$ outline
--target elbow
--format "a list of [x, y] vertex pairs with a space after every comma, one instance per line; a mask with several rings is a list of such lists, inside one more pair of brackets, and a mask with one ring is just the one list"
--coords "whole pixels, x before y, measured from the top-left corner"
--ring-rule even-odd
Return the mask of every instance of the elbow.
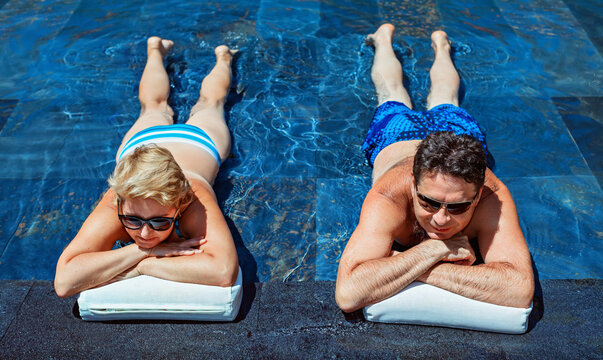
[[517, 288], [517, 292], [516, 296], [517, 306], [523, 308], [527, 308], [531, 307], [533, 299], [535, 287], [535, 283], [533, 278], [534, 277], [530, 276], [525, 279], [521, 281], [520, 285]]
[[239, 268], [237, 261], [233, 261], [223, 265], [219, 271], [216, 285], [223, 287], [232, 287], [236, 282], [238, 275]]
[[57, 276], [54, 281], [54, 288], [55, 292], [59, 297], [63, 298], [67, 298], [75, 294], [68, 285], [64, 281], [60, 281], [60, 280]]
[[500, 305], [519, 308], [527, 308], [531, 307], [535, 289], [535, 283], [533, 273], [530, 268], [529, 271], [518, 271], [515, 279], [509, 282], [507, 292], [508, 296], [505, 302]]
[[353, 312], [362, 308], [362, 304], [359, 304], [354, 298], [350, 292], [345, 289], [345, 287], [338, 282], [336, 285], [335, 300], [339, 308], [344, 312], [348, 313]]

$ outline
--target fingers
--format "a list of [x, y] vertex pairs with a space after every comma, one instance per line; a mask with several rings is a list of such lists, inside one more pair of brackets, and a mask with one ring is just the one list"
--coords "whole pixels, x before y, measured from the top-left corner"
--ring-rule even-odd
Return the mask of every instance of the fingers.
[[189, 256], [198, 254], [203, 253], [203, 249], [193, 249], [187, 248], [189, 249], [173, 248], [168, 248], [166, 249], [161, 249], [161, 251], [158, 251], [156, 257], [168, 257], [185, 256]]

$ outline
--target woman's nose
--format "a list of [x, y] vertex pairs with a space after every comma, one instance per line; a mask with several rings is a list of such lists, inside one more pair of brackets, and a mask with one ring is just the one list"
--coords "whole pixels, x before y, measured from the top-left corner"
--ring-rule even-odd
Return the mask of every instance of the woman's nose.
[[144, 237], [150, 234], [151, 234], [152, 229], [150, 227], [148, 223], [145, 223], [141, 229], [141, 235]]

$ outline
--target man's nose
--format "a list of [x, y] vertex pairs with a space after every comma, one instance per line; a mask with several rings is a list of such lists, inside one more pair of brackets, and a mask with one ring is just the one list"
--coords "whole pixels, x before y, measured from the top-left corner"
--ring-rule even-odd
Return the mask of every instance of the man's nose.
[[434, 222], [439, 225], [444, 225], [449, 221], [450, 217], [445, 207], [441, 207], [433, 216]]

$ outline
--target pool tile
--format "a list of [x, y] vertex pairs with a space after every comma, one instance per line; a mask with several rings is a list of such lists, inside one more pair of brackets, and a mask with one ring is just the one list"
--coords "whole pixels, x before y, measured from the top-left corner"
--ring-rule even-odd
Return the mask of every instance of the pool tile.
[[316, 239], [315, 210], [316, 204], [316, 179], [282, 178], [257, 178], [233, 177], [227, 181], [216, 182], [216, 191], [226, 217], [232, 222], [241, 239], [241, 245], [251, 254], [257, 268], [257, 280], [262, 281], [298, 281], [315, 279]]
[[2, 133], [2, 131], [5, 125], [12, 113], [14, 109], [18, 102], [18, 100], [6, 99], [0, 99], [0, 136]]
[[569, 131], [561, 119], [553, 103], [547, 99], [530, 98], [506, 96], [489, 98], [467, 98], [462, 105], [476, 118], [486, 133], [488, 146], [496, 162], [495, 172], [498, 176], [511, 177], [525, 177], [571, 175], [590, 175], [591, 173], [574, 141], [571, 137]]
[[565, 3], [588, 35], [593, 44], [596, 46], [600, 54], [603, 54], [603, 25], [601, 21], [600, 12], [592, 9], [599, 9], [601, 5], [599, 0], [566, 0]]
[[1, 257], [0, 278], [7, 279], [38, 279], [53, 280], [57, 260], [64, 248], [75, 235], [90, 212], [106, 186], [106, 180], [76, 179], [42, 181], [41, 186], [30, 189], [20, 187], [21, 191], [16, 193], [23, 195], [21, 204], [27, 207], [16, 228], [4, 250]]
[[[603, 65], [603, 59], [565, 3], [561, 0], [534, 1], [530, 0], [520, 0], [518, 1], [497, 1], [501, 14], [517, 35], [531, 45], [526, 51], [541, 65], [546, 77], [539, 83], [549, 96], [596, 96], [600, 94], [603, 79], [600, 70]], [[572, 56], [563, 56], [570, 53]]]
[[[313, 69], [308, 72], [301, 71], [306, 62], [316, 58], [316, 41], [294, 41], [283, 40], [281, 46], [269, 46], [269, 44], [258, 44], [264, 51], [262, 55], [263, 71], [270, 80], [266, 82], [246, 83], [242, 80], [241, 86], [246, 87], [245, 98], [232, 107], [229, 122], [233, 137], [233, 153], [238, 165], [232, 169], [232, 173], [238, 176], [260, 176], [294, 177], [298, 176], [309, 177], [315, 174], [314, 155], [316, 140], [317, 96], [318, 70]], [[292, 61], [285, 61], [284, 57], [293, 57]]]
[[320, 12], [320, 2], [314, 1], [309, 1], [293, 2], [285, 0], [262, 0], [258, 9], [257, 22], [257, 26], [258, 35], [263, 38], [285, 38], [289, 39], [300, 38], [305, 38], [309, 34], [314, 34], [319, 30]]
[[44, 178], [49, 170], [54, 166], [60, 151], [64, 144], [64, 140], [57, 137], [51, 138], [40, 136], [32, 136], [25, 139], [14, 137], [0, 137], [0, 162], [4, 165], [0, 176], [1, 179], [12, 179], [27, 180], [35, 179], [39, 180]]
[[501, 178], [510, 190], [516, 203], [520, 222], [540, 278], [545, 279], [601, 278], [603, 274], [603, 266], [601, 266], [600, 255], [603, 251], [603, 245], [601, 229], [603, 213], [600, 205], [603, 201], [603, 193], [595, 178], [591, 176], [557, 176], [551, 177], [516, 178]]
[[441, 14], [444, 31], [448, 32], [453, 48], [453, 59], [461, 78], [461, 97], [474, 95], [481, 96], [531, 96], [543, 94], [541, 88], [548, 81], [545, 71], [540, 64], [533, 59], [530, 53], [531, 45], [526, 41], [515, 34], [514, 30], [505, 20], [501, 14], [498, 3], [492, 0], [451, 1], [438, 1], [438, 9]]
[[328, 178], [318, 178], [317, 189], [316, 228], [317, 238], [316, 271], [316, 280], [335, 280], [340, 257], [350, 237], [357, 226], [363, 201], [371, 185], [371, 176], [352, 176], [338, 179]]
[[317, 140], [318, 148], [315, 153], [317, 172], [321, 178], [340, 178], [349, 176], [370, 175], [371, 170], [361, 149], [370, 122], [375, 110], [367, 106], [354, 94], [346, 96], [322, 96], [320, 104], [320, 116], [317, 128], [318, 134]]
[[[417, 0], [412, 1], [406, 0], [402, 1], [390, 0], [378, 0], [379, 6], [379, 14], [382, 20], [381, 23], [389, 22], [397, 26], [397, 34], [405, 37], [429, 39], [431, 31], [441, 27], [441, 15], [438, 9], [438, 5], [439, 1], [433, 0]], [[377, 26], [381, 25], [378, 22]]]
[[600, 185], [603, 185], [603, 118], [601, 114], [603, 113], [603, 98], [599, 97], [590, 97], [586, 98], [552, 98], [566, 125], [569, 129], [574, 140], [577, 144], [589, 167], [597, 178]]
[[[3, 70], [3, 76], [0, 82], [0, 98], [23, 98], [30, 95], [28, 89], [30, 83], [37, 81], [36, 76], [42, 75], [41, 68], [45, 68], [47, 59], [42, 48], [54, 38], [71, 16], [75, 8], [79, 5], [79, 1], [48, 2], [28, 1], [8, 1], [0, 10], [0, 48], [5, 49], [10, 49], [9, 56], [0, 56], [0, 66]], [[15, 61], [18, 59], [27, 59], [27, 61]]]
[[344, 0], [335, 2], [319, 2], [320, 29], [316, 32], [316, 36], [328, 39], [336, 39], [348, 34], [368, 34], [373, 32], [380, 24], [380, 7], [377, 0], [370, 0], [361, 2], [352, 0]]
[[[0, 179], [0, 218], [4, 220], [0, 224], [0, 248], [3, 252], [15, 233], [21, 231], [22, 221], [25, 216], [30, 213], [36, 199], [34, 194], [38, 194], [42, 185], [42, 181], [37, 180], [17, 179]], [[0, 268], [4, 267], [0, 262]]]

